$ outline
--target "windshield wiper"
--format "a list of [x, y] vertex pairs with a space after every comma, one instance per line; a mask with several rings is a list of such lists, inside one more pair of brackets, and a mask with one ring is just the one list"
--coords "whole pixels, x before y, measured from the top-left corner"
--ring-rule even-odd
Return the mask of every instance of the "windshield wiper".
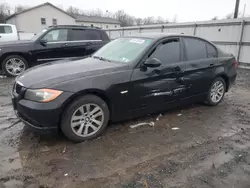
[[92, 56], [93, 58], [98, 59], [104, 61], [111, 62], [111, 61], [105, 58], [98, 56]]

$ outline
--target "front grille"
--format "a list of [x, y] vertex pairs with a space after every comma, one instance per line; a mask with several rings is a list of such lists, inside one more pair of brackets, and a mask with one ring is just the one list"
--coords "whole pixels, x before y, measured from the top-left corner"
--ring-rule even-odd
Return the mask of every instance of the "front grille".
[[21, 84], [18, 82], [17, 81], [14, 85], [14, 90], [13, 88], [14, 92], [14, 93], [19, 94], [20, 94], [22, 87], [23, 87], [22, 84]]

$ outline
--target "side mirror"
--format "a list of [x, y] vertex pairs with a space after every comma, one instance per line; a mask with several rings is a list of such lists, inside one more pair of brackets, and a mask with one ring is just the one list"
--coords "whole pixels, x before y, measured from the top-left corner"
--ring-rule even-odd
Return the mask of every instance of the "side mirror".
[[41, 39], [40, 42], [41, 45], [45, 46], [47, 42], [47, 40], [43, 39]]
[[160, 66], [161, 65], [161, 61], [159, 59], [155, 58], [149, 58], [151, 59], [147, 59], [144, 63], [144, 64], [146, 67], [155, 68]]

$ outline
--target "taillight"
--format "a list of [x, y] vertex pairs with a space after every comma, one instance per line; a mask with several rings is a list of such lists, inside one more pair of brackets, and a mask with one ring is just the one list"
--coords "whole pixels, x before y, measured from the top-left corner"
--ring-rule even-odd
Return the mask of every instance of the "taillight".
[[234, 66], [237, 70], [238, 66], [238, 63], [235, 59], [234, 61]]

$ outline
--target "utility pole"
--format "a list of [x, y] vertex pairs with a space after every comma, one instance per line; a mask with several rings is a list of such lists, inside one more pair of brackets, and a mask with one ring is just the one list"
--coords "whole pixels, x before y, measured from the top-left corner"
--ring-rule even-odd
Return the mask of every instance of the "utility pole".
[[238, 13], [239, 9], [240, 0], [236, 0], [235, 9], [234, 14], [234, 18], [237, 18], [238, 17]]

